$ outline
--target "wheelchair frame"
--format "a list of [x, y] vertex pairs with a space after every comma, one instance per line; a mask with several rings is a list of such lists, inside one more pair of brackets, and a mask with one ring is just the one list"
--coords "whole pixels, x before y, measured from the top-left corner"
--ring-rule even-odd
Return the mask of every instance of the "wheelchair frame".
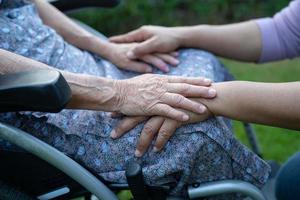
[[[0, 138], [18, 146], [19, 147], [47, 162], [63, 172], [71, 178], [80, 184], [86, 189], [100, 199], [107, 200], [105, 199], [116, 200], [118, 199], [114, 193], [95, 176], [76, 162], [51, 146], [29, 134], [21, 130], [3, 123], [0, 123]], [[237, 192], [245, 195], [255, 200], [265, 200], [264, 196], [258, 188], [251, 184], [243, 181], [231, 180], [224, 181], [218, 181], [200, 185], [195, 184], [188, 187], [188, 192], [190, 199], [195, 199], [208, 196], [229, 193], [235, 193]], [[47, 198], [41, 198], [42, 196], [46, 197], [46, 194], [40, 196], [40, 199], [49, 199]], [[121, 187], [129, 187], [126, 184]]]

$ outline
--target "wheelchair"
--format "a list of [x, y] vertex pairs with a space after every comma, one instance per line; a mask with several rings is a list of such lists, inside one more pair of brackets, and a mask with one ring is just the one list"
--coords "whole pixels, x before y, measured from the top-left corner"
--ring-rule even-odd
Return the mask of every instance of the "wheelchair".
[[[179, 199], [181, 198], [168, 196], [169, 186], [150, 186], [145, 184], [141, 166], [137, 163], [129, 163], [126, 168], [125, 172], [127, 180], [127, 184], [121, 184], [111, 183], [104, 180], [96, 174], [87, 170], [84, 166], [76, 162], [66, 155], [28, 133], [6, 124], [0, 122], [0, 138], [25, 150], [25, 152], [0, 150], [0, 199], [30, 200], [37, 199], [43, 200], [54, 199], [70, 199], [81, 197], [88, 199], [93, 195], [102, 200], [117, 200], [116, 192], [124, 190], [130, 190], [134, 200], [166, 200]], [[71, 91], [67, 83], [61, 74], [57, 71], [45, 70], [38, 70], [30, 72], [22, 72], [14, 74], [0, 75], [0, 112], [34, 111], [49, 112], [59, 112], [65, 107], [71, 97]], [[243, 181], [235, 180], [226, 180], [224, 181], [217, 181], [200, 185], [196, 183], [187, 187], [187, 192], [190, 199], [200, 199], [214, 195], [232, 193], [239, 193], [248, 197], [254, 200], [266, 200], [266, 194], [270, 192], [269, 188], [264, 193], [252, 184]], [[118, 5], [119, 0], [51, 0], [50, 2], [59, 9], [64, 12], [85, 7], [112, 7]], [[257, 141], [254, 130], [250, 124], [244, 123], [245, 129], [253, 151], [257, 154], [262, 157], [262, 154]]]

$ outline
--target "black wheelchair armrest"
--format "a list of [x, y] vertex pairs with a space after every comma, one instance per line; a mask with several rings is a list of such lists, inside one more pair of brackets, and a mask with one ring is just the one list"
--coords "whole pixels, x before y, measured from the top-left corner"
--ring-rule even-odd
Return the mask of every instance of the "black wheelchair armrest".
[[63, 12], [72, 10], [77, 9], [88, 7], [113, 7], [117, 6], [120, 2], [120, 0], [53, 0], [49, 2]]
[[37, 71], [21, 72], [12, 74], [0, 75], [0, 112], [25, 111], [60, 112], [66, 105], [69, 101], [71, 97], [71, 90], [65, 79], [63, 77], [59, 72], [52, 70], [35, 70]]

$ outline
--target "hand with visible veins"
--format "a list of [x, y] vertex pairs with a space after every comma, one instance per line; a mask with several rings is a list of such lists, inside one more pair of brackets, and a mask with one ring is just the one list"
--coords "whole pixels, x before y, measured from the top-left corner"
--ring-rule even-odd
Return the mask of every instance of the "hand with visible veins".
[[216, 95], [216, 90], [209, 87], [211, 84], [211, 80], [203, 78], [191, 78], [175, 76], [170, 76], [150, 74], [145, 74], [133, 78], [122, 80], [115, 80], [116, 95], [114, 107], [114, 111], [130, 116], [154, 116], [154, 115], [167, 117], [179, 121], [185, 121], [189, 120], [189, 116], [180, 109], [200, 114], [205, 113], [206, 107], [200, 103], [188, 99], [187, 97], [193, 97], [214, 98]]

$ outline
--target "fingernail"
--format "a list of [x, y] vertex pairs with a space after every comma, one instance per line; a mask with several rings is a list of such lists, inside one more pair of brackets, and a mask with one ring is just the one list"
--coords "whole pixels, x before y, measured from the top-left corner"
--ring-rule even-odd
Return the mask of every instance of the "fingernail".
[[127, 57], [131, 59], [136, 59], [136, 58], [135, 54], [131, 51], [127, 52]]
[[150, 68], [146, 68], [146, 73], [151, 73], [152, 72], [152, 68], [148, 67]]
[[162, 68], [163, 68], [165, 72], [169, 72], [169, 67], [167, 66], [162, 66]]
[[205, 78], [204, 81], [205, 83], [210, 84], [212, 81], [209, 79]]
[[214, 89], [210, 88], [208, 91], [209, 98], [210, 97], [215, 97], [215, 96], [217, 93], [218, 92]]
[[173, 54], [176, 58], [177, 56], [178, 58], [179, 54], [178, 52], [174, 52]]
[[157, 153], [159, 151], [157, 147], [154, 147], [153, 150], [154, 153]]
[[185, 121], [189, 120], [189, 116], [187, 115], [183, 115], [182, 118], [183, 121]]
[[177, 65], [181, 62], [179, 60], [174, 60], [174, 65]]
[[142, 155], [142, 154], [139, 150], [135, 150], [135, 156], [137, 157], [141, 157]]
[[118, 138], [117, 137], [116, 131], [114, 130], [112, 130], [110, 134], [110, 137], [114, 139]]
[[199, 113], [204, 113], [206, 109], [206, 107], [202, 105], [200, 105], [199, 108]]

